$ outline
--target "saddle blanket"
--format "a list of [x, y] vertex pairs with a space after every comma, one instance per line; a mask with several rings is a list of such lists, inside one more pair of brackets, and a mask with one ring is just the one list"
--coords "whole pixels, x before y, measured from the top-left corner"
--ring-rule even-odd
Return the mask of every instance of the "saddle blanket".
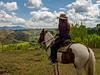
[[70, 43], [67, 45], [65, 45], [59, 48], [58, 51], [59, 52], [67, 52], [68, 48], [74, 43]]

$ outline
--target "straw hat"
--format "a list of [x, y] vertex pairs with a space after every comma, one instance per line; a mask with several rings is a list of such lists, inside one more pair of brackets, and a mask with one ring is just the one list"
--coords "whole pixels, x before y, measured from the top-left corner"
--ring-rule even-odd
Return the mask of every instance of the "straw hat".
[[67, 19], [68, 17], [67, 18], [65, 13], [61, 13], [59, 17], [56, 18], [63, 19]]

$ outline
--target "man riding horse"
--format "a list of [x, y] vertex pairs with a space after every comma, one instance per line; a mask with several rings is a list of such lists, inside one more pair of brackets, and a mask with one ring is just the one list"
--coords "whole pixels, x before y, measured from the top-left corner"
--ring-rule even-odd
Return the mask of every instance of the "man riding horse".
[[[78, 43], [72, 43], [72, 42], [70, 43], [71, 38], [70, 37], [69, 33], [70, 29], [70, 26], [68, 22], [68, 19], [65, 14], [60, 14], [60, 17], [58, 17], [59, 19], [59, 34], [58, 38], [54, 39], [54, 38], [50, 32], [49, 33], [47, 29], [43, 29], [40, 34], [40, 36], [38, 42], [42, 45], [46, 47], [46, 50], [47, 54], [50, 58], [52, 62], [53, 63], [57, 62], [56, 61], [64, 64], [68, 64], [70, 63], [74, 64], [74, 66], [76, 70], [77, 75], [82, 75], [82, 72], [83, 68], [87, 75], [94, 75], [95, 73], [95, 57], [94, 53], [92, 49], [82, 44]], [[57, 51], [58, 49], [62, 51], [58, 52]], [[63, 46], [65, 47], [62, 47]], [[55, 66], [54, 67], [55, 69]]]
[[[63, 43], [64, 44], [65, 41], [67, 40], [71, 40], [70, 33], [69, 35], [70, 29], [70, 25], [68, 21], [68, 17], [65, 17], [67, 16], [63, 13], [62, 12], [58, 18], [59, 18], [59, 23], [58, 28], [59, 32], [58, 36], [55, 40], [52, 46], [51, 47], [51, 54], [50, 58], [52, 63], [55, 63], [57, 58], [57, 51], [60, 47]], [[68, 42], [65, 43], [68, 44]]]

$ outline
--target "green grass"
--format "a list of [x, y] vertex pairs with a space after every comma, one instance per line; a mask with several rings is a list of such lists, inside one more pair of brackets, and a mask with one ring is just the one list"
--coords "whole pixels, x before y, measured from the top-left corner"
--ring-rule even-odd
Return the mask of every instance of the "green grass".
[[[41, 49], [32, 49], [34, 50], [15, 51], [1, 52], [0, 55], [0, 75], [53, 75], [53, 66], [49, 64], [49, 62], [45, 51]], [[69, 64], [59, 64], [60, 75], [76, 75], [76, 73], [73, 65], [71, 64], [67, 65]], [[96, 75], [100, 75], [100, 49], [96, 49], [94, 50], [97, 62], [96, 63]]]

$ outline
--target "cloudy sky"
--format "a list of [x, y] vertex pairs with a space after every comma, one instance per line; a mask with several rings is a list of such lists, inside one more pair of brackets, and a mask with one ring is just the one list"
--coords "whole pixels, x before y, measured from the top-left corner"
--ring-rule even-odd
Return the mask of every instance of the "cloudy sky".
[[100, 23], [100, 0], [0, 0], [0, 26], [18, 26], [16, 25], [22, 26], [28, 28], [36, 28], [53, 27], [57, 27], [58, 23], [58, 19], [56, 19], [57, 15], [58, 17], [60, 13], [65, 13], [69, 18], [69, 22], [72, 23], [81, 23], [81, 22], [87, 26], [88, 27], [92, 27], [96, 26], [97, 23]]

